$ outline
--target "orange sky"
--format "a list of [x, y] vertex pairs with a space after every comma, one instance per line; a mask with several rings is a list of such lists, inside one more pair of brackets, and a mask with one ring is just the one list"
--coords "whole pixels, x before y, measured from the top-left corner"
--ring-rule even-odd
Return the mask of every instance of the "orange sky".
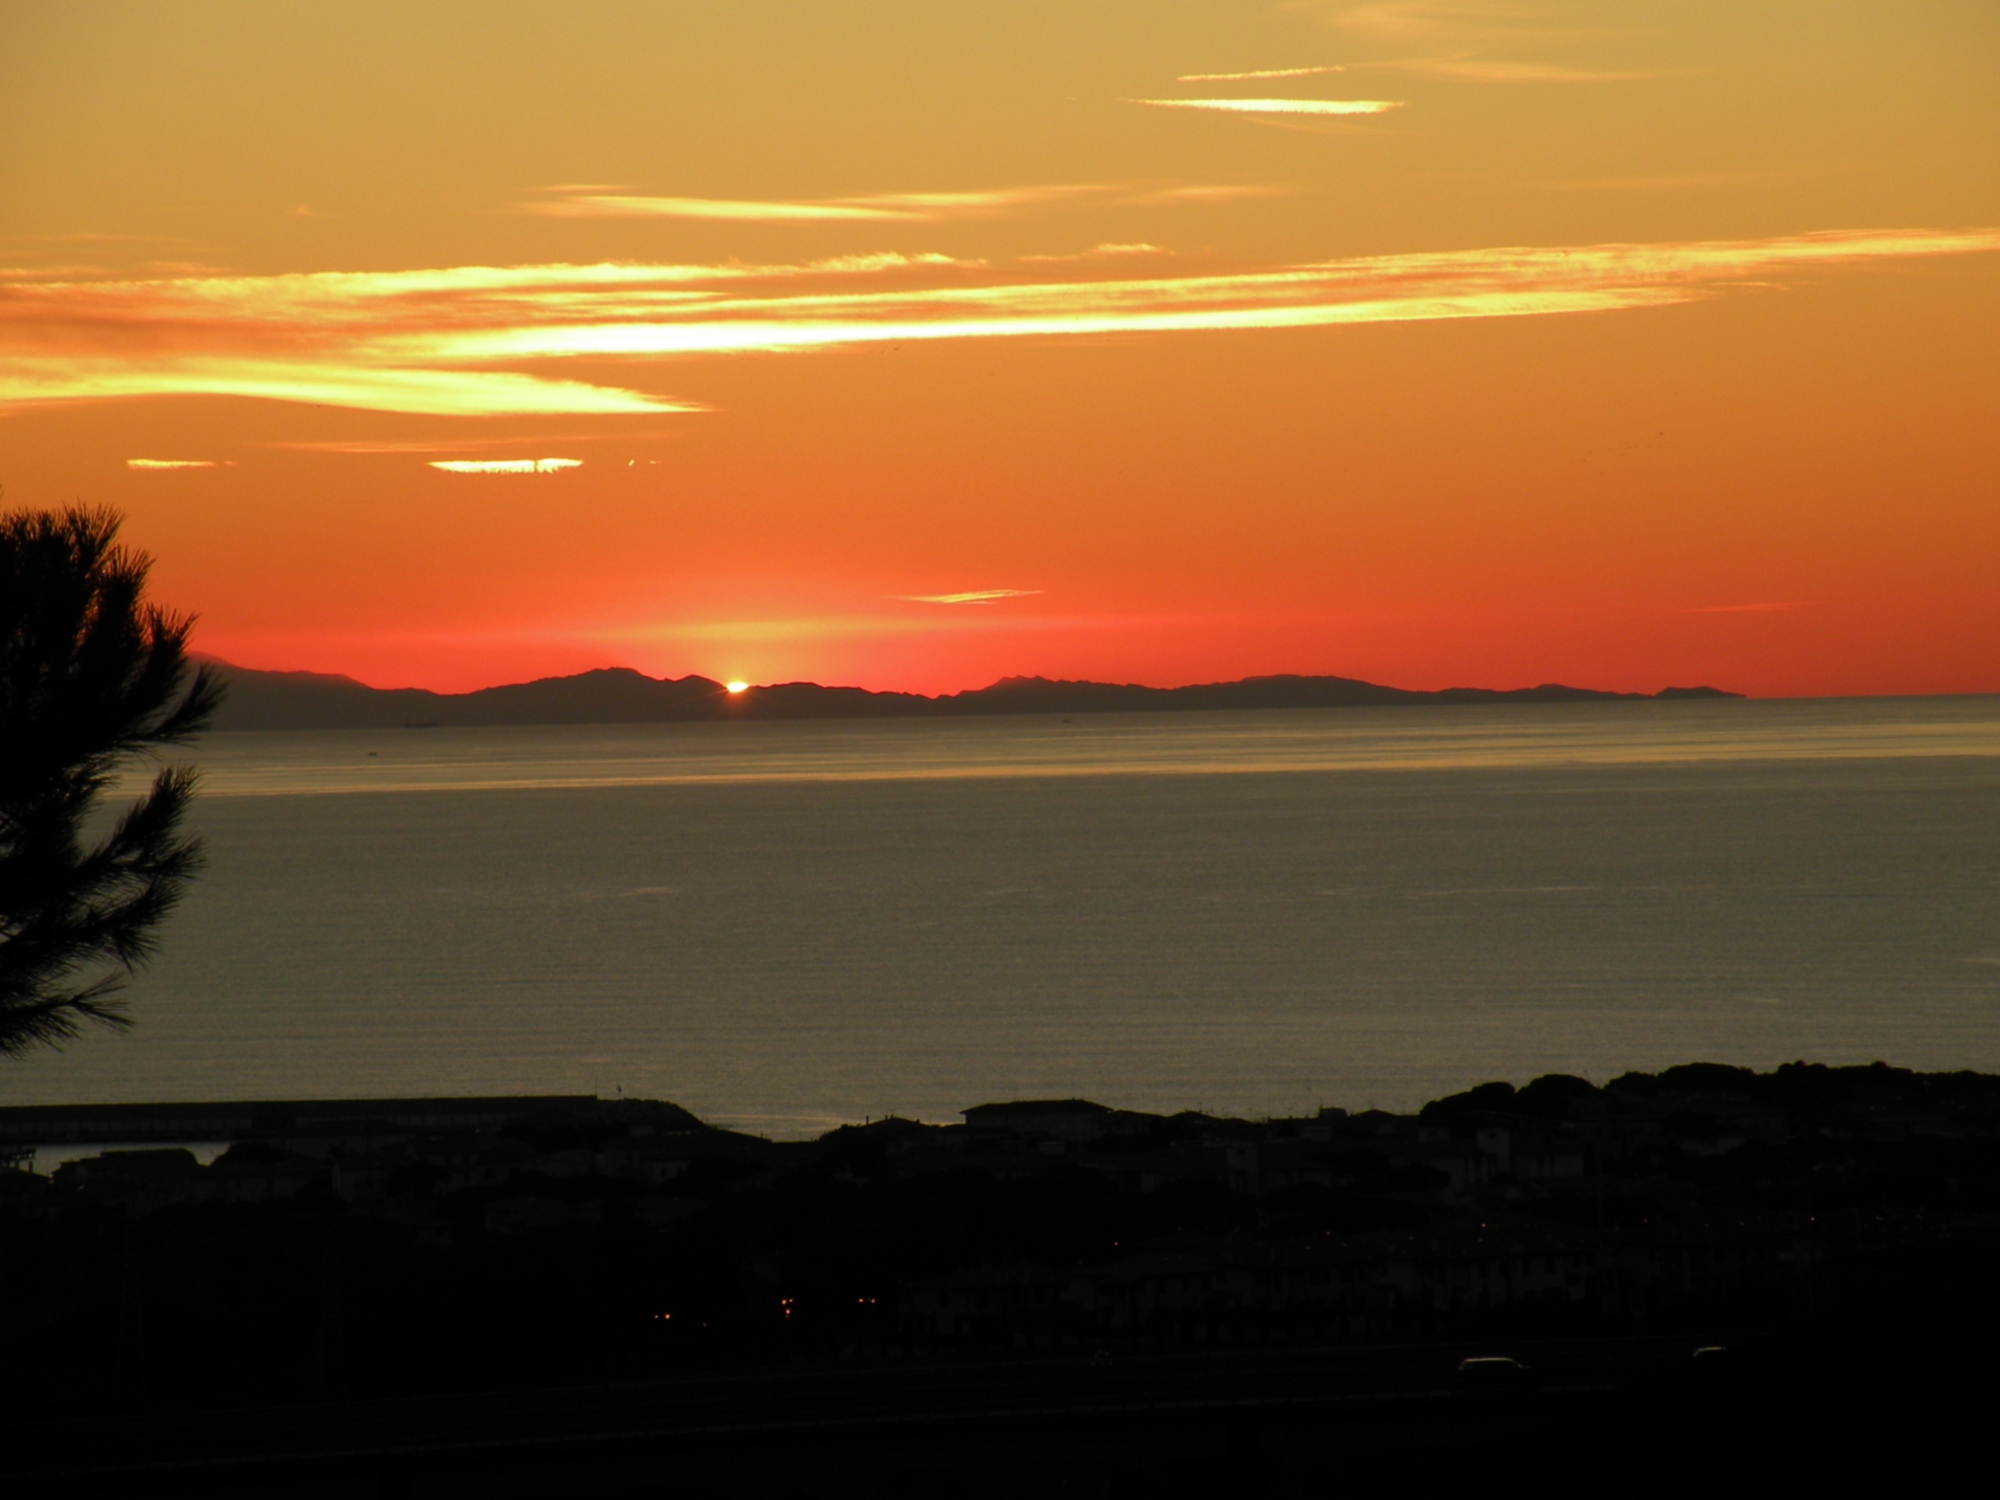
[[1019, 672], [1174, 684], [1276, 671], [1342, 673], [1415, 687], [1567, 681], [1633, 690], [1700, 681], [1761, 694], [2000, 691], [2000, 11], [1987, 0], [1376, 0], [1275, 3], [719, 3], [279, 6], [148, 2], [0, 7], [0, 476], [9, 504], [110, 503], [157, 558], [162, 595], [201, 614], [200, 646], [234, 661], [453, 689], [595, 666], [944, 691]]

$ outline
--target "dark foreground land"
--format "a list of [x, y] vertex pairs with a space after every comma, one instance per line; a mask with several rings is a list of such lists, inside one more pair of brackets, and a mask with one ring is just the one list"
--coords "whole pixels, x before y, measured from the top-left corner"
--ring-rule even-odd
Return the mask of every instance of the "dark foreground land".
[[671, 1104], [579, 1098], [0, 1111], [0, 1141], [236, 1139], [212, 1166], [173, 1146], [107, 1152], [42, 1176], [1, 1173], [0, 1483], [8, 1494], [651, 1495], [934, 1487], [970, 1494], [1563, 1487], [1616, 1477], [1621, 1488], [1772, 1486], [1884, 1464], [1906, 1483], [1985, 1448], [2000, 1322], [2000, 1077], [1792, 1065], [1767, 1074], [1700, 1064], [1594, 1087], [1571, 1077], [1482, 1086], [1406, 1116], [1369, 1112], [1261, 1122], [1123, 1112], [1075, 1101], [980, 1106], [952, 1127], [889, 1119], [790, 1144], [710, 1129]]

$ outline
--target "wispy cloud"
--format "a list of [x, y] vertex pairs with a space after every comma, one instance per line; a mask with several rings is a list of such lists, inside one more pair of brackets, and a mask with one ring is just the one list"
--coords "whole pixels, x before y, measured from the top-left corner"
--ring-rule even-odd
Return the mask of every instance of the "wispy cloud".
[[1120, 183], [1026, 185], [1012, 188], [881, 194], [810, 200], [745, 200], [639, 195], [594, 185], [556, 187], [545, 190], [551, 196], [517, 206], [524, 212], [552, 217], [593, 218], [644, 217], [786, 224], [877, 223], [927, 223], [998, 217], [1068, 203], [1155, 203], [1205, 200], [1265, 191], [1254, 187]]
[[1128, 102], [1157, 107], [1262, 115], [1364, 116], [1379, 114], [1403, 107], [1403, 101], [1294, 99], [1288, 98], [1205, 98], [1201, 99], [1135, 99]]
[[1124, 243], [1106, 242], [1084, 251], [1063, 255], [1025, 255], [1018, 258], [1023, 264], [1070, 264], [1118, 257], [1159, 256], [1171, 253], [1161, 247], [1146, 242]]
[[1186, 203], [1226, 202], [1286, 195], [1299, 191], [1296, 187], [1280, 184], [1255, 185], [1186, 185], [1160, 188], [1137, 192], [1127, 201], [1139, 205]]
[[544, 474], [579, 468], [583, 461], [569, 458], [552, 457], [535, 459], [475, 460], [430, 461], [429, 467], [456, 474]]
[[893, 212], [907, 218], [929, 220], [962, 217], [984, 217], [1065, 202], [1118, 197], [1130, 191], [1129, 186], [1120, 184], [1062, 184], [1003, 189], [892, 194], [852, 200], [862, 206]]
[[458, 416], [655, 413], [701, 409], [629, 390], [514, 373], [386, 368], [367, 358], [328, 359], [325, 350], [310, 360], [279, 362], [203, 352], [170, 359], [109, 354], [73, 359], [0, 354], [0, 405], [71, 399], [117, 399], [166, 395], [234, 396], [410, 414]]
[[125, 461], [128, 469], [145, 471], [210, 469], [223, 466], [214, 460], [200, 459], [175, 459], [129, 458]]
[[1341, 73], [1346, 69], [1339, 65], [1314, 66], [1234, 72], [1179, 74], [1177, 82], [1243, 81], [1311, 76]]
[[521, 204], [522, 211], [545, 216], [591, 218], [648, 217], [719, 220], [734, 222], [873, 222], [908, 219], [917, 216], [893, 210], [852, 204], [712, 199], [604, 194], [589, 194]]
[[985, 604], [1007, 599], [1039, 595], [1044, 591], [1037, 589], [990, 589], [928, 596], [889, 596], [907, 602], [942, 605]]
[[2000, 251], [2000, 229], [1888, 229], [1731, 241], [1499, 248], [1367, 257], [1189, 275], [1162, 264], [1152, 276], [1124, 257], [1067, 265], [996, 267], [939, 256], [874, 255], [795, 265], [595, 264], [0, 285], [0, 404], [219, 393], [418, 414], [634, 414], [696, 409], [641, 390], [523, 370], [546, 361], [621, 361], [830, 349], [875, 343], [1321, 327], [1347, 324], [1608, 312], [1689, 302], [1742, 286], [1889, 260]]

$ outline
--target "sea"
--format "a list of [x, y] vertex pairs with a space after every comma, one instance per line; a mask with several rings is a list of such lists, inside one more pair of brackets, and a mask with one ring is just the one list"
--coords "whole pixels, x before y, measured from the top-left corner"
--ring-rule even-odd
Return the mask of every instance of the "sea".
[[212, 734], [196, 749], [208, 863], [127, 994], [134, 1026], [0, 1064], [0, 1104], [555, 1092], [670, 1099], [717, 1124], [791, 1138], [888, 1114], [941, 1122], [992, 1099], [1078, 1096], [1125, 1108], [1269, 1116], [1333, 1105], [1403, 1109], [1483, 1081], [1565, 1072], [1595, 1079], [1697, 1059], [1764, 1067], [1792, 1060], [2000, 1070], [2000, 697], [1815, 701], [1632, 702], [973, 719]]

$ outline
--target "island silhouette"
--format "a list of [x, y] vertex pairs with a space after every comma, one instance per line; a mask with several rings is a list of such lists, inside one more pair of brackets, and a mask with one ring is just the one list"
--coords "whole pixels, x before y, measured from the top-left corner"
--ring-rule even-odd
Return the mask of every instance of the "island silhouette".
[[1012, 675], [985, 687], [936, 696], [799, 682], [738, 688], [699, 675], [660, 680], [628, 668], [607, 668], [454, 694], [415, 688], [376, 689], [345, 675], [251, 669], [209, 659], [230, 690], [215, 727], [230, 730], [563, 725], [567, 724], [988, 716], [996, 715], [1255, 710], [1738, 698], [1744, 696], [1708, 686], [1669, 687], [1653, 694], [1606, 691], [1551, 683], [1516, 689], [1456, 687], [1432, 691], [1409, 690], [1336, 676], [1273, 675], [1169, 688]]

